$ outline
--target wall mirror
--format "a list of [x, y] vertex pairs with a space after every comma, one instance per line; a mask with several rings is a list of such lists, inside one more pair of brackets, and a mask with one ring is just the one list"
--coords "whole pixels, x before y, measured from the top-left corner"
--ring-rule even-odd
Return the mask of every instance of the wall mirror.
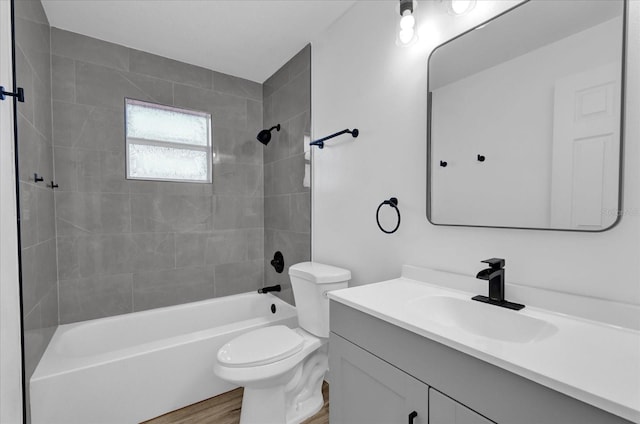
[[432, 224], [584, 231], [603, 231], [615, 225], [620, 217], [624, 62], [625, 0], [529, 0], [436, 48], [431, 54], [428, 64], [428, 152], [427, 217]]

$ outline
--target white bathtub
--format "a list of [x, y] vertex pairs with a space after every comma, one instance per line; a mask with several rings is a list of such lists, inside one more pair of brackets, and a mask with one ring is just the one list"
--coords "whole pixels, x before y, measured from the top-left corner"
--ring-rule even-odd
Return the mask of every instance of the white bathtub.
[[[249, 330], [273, 324], [283, 324], [292, 327], [298, 326], [295, 308], [269, 294], [246, 293], [232, 296], [95, 320], [59, 326], [30, 381], [31, 418], [33, 424], [117, 424], [138, 423], [233, 389], [234, 386], [217, 378], [212, 371], [217, 350], [230, 339]], [[276, 305], [276, 313], [271, 312], [271, 304]]]

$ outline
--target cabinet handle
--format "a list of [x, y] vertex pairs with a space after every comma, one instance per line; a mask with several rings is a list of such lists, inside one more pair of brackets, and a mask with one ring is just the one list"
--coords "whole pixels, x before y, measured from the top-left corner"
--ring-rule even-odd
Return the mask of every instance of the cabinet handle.
[[414, 423], [414, 419], [418, 416], [418, 413], [416, 411], [412, 411], [408, 416], [408, 422], [409, 424], [413, 424]]

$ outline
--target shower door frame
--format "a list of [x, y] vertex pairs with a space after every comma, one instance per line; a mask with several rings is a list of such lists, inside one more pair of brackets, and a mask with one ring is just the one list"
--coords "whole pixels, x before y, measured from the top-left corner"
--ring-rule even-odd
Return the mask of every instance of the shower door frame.
[[[0, 310], [0, 356], [2, 379], [0, 386], [0, 421], [26, 423], [24, 356], [24, 338], [20, 241], [20, 221], [17, 144], [17, 98], [8, 96], [0, 105], [0, 224], [2, 244], [0, 248]], [[16, 92], [17, 87], [15, 61], [15, 7], [14, 0], [0, 2], [0, 70], [0, 83], [7, 91]]]

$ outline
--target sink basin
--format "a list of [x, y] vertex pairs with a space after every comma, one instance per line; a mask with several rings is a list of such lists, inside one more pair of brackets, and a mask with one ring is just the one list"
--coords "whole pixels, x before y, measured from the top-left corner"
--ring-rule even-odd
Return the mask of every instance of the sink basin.
[[408, 308], [411, 314], [417, 318], [428, 320], [447, 327], [456, 327], [474, 335], [515, 343], [526, 343], [541, 340], [555, 333], [558, 329], [553, 325], [540, 319], [525, 315], [520, 312], [461, 298], [446, 296], [426, 296], [408, 301]]

